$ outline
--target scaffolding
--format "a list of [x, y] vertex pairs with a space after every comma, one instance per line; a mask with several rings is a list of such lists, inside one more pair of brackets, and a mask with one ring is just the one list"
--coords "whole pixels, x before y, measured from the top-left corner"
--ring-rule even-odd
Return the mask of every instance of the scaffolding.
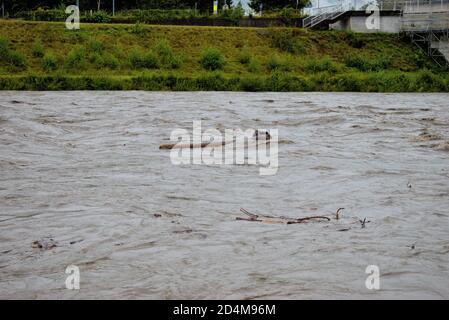
[[407, 35], [411, 39], [412, 43], [420, 48], [440, 66], [449, 68], [449, 0], [412, 0], [410, 1], [405, 1], [405, 5], [402, 11], [401, 20], [401, 31]]
[[364, 11], [377, 7], [379, 11], [397, 11], [400, 16], [400, 32], [408, 36], [414, 44], [420, 48], [440, 66], [449, 68], [449, 0], [340, 0], [336, 3], [329, 6], [308, 8], [308, 12], [309, 16], [303, 19], [303, 27], [310, 28], [317, 28], [328, 25], [338, 19], [344, 14], [349, 11]]

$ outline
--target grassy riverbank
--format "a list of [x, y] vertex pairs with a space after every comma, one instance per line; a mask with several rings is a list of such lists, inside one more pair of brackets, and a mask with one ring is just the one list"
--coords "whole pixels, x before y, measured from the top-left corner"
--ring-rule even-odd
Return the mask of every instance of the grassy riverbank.
[[191, 27], [105, 24], [82, 24], [79, 31], [66, 30], [63, 23], [10, 21], [0, 21], [0, 90], [132, 90], [235, 90], [258, 91], [371, 91], [390, 92], [413, 91], [449, 91], [449, 74], [439, 69], [423, 53], [396, 35], [378, 34], [359, 34], [332, 31], [324, 32], [311, 32], [299, 29], [275, 28], [262, 29], [252, 28]]

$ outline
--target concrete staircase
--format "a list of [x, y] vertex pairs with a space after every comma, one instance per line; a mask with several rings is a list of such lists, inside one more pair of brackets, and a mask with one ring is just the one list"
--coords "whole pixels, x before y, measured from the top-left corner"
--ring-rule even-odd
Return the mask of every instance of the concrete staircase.
[[327, 27], [328, 29], [329, 24], [336, 21], [339, 17], [347, 11], [342, 2], [340, 4], [329, 6], [317, 15], [307, 17], [303, 19], [303, 27], [313, 29], [321, 29]]

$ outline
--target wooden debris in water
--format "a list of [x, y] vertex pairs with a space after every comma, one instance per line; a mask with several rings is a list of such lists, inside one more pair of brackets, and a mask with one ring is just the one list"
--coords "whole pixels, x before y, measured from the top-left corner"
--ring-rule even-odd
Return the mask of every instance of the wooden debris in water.
[[245, 221], [260, 222], [272, 224], [298, 224], [303, 223], [307, 221], [317, 220], [318, 221], [323, 220], [330, 221], [331, 219], [326, 216], [311, 216], [299, 218], [292, 218], [281, 216], [275, 216], [263, 214], [255, 214], [248, 211], [242, 208], [241, 207], [240, 211], [248, 216], [248, 218], [237, 217], [236, 220]]
[[336, 220], [339, 220], [340, 216], [339, 214], [341, 210], [344, 210], [344, 208], [339, 208], [336, 213]]
[[44, 250], [49, 250], [57, 247], [58, 245], [58, 244], [53, 238], [47, 237], [39, 240], [33, 241], [32, 246], [34, 248], [36, 248]]

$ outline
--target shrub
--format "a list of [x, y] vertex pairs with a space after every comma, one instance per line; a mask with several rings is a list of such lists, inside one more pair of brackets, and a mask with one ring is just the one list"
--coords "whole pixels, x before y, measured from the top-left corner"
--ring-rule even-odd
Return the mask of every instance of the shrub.
[[201, 65], [204, 69], [209, 70], [215, 70], [222, 69], [224, 66], [226, 62], [224, 57], [220, 50], [213, 48], [209, 48], [205, 50], [204, 50], [201, 57], [200, 62]]
[[347, 32], [343, 34], [346, 36], [346, 41], [348, 44], [349, 45], [354, 48], [362, 48], [364, 47], [366, 43], [365, 39], [361, 38], [360, 37], [360, 36], [353, 32]]
[[258, 72], [260, 69], [260, 61], [256, 58], [252, 58], [248, 65], [248, 71], [254, 73]]
[[182, 63], [181, 59], [174, 54], [172, 49], [168, 41], [164, 39], [159, 41], [154, 48], [154, 49], [161, 64], [169, 68], [176, 69], [180, 67]]
[[104, 50], [104, 46], [103, 42], [95, 39], [91, 39], [88, 44], [89, 50], [93, 52], [101, 54]]
[[306, 64], [306, 70], [310, 72], [321, 72], [325, 71], [332, 72], [336, 72], [337, 68], [334, 62], [331, 58], [327, 57], [326, 57], [322, 59], [315, 59], [309, 60]]
[[269, 28], [268, 33], [271, 39], [271, 45], [276, 48], [280, 49], [282, 51], [294, 54], [302, 54], [306, 52], [305, 46], [294, 34], [293, 30], [276, 28]]
[[243, 49], [240, 53], [238, 59], [238, 60], [241, 64], [248, 65], [251, 61], [251, 55], [248, 49]]
[[357, 74], [344, 74], [337, 76], [334, 80], [335, 86], [332, 90], [342, 91], [359, 92], [364, 85], [365, 81]]
[[9, 43], [8, 39], [1, 37], [0, 38], [0, 57], [2, 57], [3, 58], [9, 50]]
[[140, 9], [127, 10], [127, 16], [133, 21], [144, 23], [163, 21], [179, 19], [186, 19], [199, 16], [195, 10], [187, 9], [163, 10], [165, 9], [148, 9], [144, 10]]
[[55, 55], [51, 53], [46, 53], [43, 58], [42, 61], [42, 68], [47, 72], [56, 70], [58, 67], [58, 61]]
[[86, 51], [84, 47], [80, 45], [77, 45], [68, 52], [66, 59], [66, 63], [67, 67], [72, 68], [83, 68], [85, 67], [86, 59]]
[[133, 49], [130, 54], [129, 56], [129, 60], [131, 64], [131, 66], [135, 69], [141, 69], [143, 68], [154, 69], [159, 67], [159, 62], [157, 57], [153, 52], [149, 52], [145, 54], [139, 50], [137, 49]]
[[130, 32], [134, 34], [141, 35], [145, 33], [145, 30], [141, 23], [140, 24], [139, 22], [135, 24], [131, 27]]
[[391, 64], [391, 60], [385, 57], [374, 58], [370, 58], [360, 55], [351, 55], [346, 60], [346, 66], [355, 68], [361, 71], [378, 71], [388, 69]]
[[9, 40], [5, 38], [0, 37], [0, 63], [3, 62], [5, 63], [14, 70], [21, 70], [25, 69], [27, 64], [25, 56], [21, 53], [17, 51], [13, 50], [9, 48]]
[[273, 56], [268, 60], [267, 65], [268, 69], [271, 71], [283, 71], [287, 72], [292, 70], [293, 68], [293, 66], [291, 62], [285, 59], [282, 59], [277, 56]]
[[241, 6], [237, 6], [224, 11], [223, 10], [222, 16], [225, 20], [230, 22], [232, 24], [230, 25], [238, 26], [241, 18], [243, 17], [245, 12], [243, 8]]
[[117, 43], [112, 49], [112, 54], [113, 52], [114, 56], [124, 60], [127, 58], [127, 53], [126, 55], [125, 50], [123, 46], [119, 43]]
[[41, 40], [36, 40], [33, 45], [32, 52], [33, 56], [37, 58], [41, 58], [44, 57], [45, 51], [44, 53], [44, 48]]
[[284, 8], [280, 10], [279, 15], [285, 25], [290, 26], [292, 26], [294, 21], [293, 19], [302, 17], [301, 16], [301, 11], [290, 7], [284, 7]]
[[129, 61], [133, 69], [138, 69], [143, 67], [143, 55], [141, 51], [137, 49], [134, 49], [130, 52], [129, 57]]
[[27, 65], [25, 56], [20, 52], [11, 50], [7, 59], [7, 60], [11, 66], [17, 69], [22, 70], [26, 68], [26, 64]]
[[120, 67], [120, 62], [116, 57], [109, 53], [107, 53], [103, 55], [102, 67], [105, 67], [111, 69], [116, 69]]
[[415, 81], [415, 90], [422, 92], [437, 91], [435, 92], [442, 91], [447, 91], [449, 88], [449, 84], [447, 84], [441, 76], [435, 74], [430, 71], [425, 69], [418, 72]]
[[94, 12], [90, 20], [89, 21], [97, 23], [107, 23], [111, 21], [111, 18], [107, 12], [102, 10], [101, 10]]
[[145, 68], [149, 68], [150, 69], [159, 67], [159, 62], [157, 57], [153, 52], [149, 52], [144, 55], [144, 57], [143, 64]]

